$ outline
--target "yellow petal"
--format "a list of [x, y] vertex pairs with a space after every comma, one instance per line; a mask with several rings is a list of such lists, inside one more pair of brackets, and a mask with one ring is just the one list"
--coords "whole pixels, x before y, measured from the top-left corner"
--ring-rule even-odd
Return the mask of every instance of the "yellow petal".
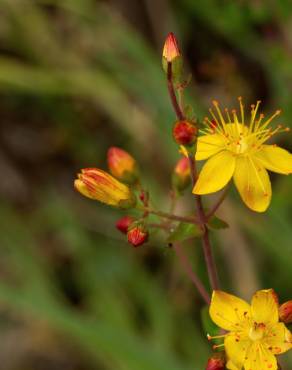
[[269, 176], [265, 168], [258, 162], [254, 158], [252, 159], [249, 157], [239, 157], [236, 162], [236, 166], [234, 174], [234, 181], [244, 203], [251, 209], [258, 212], [264, 212], [270, 204], [272, 192], [271, 187]]
[[222, 150], [224, 148], [225, 142], [224, 137], [218, 134], [209, 134], [211, 135], [207, 135], [201, 136], [199, 137], [197, 143], [196, 160], [202, 160], [206, 159]]
[[278, 306], [278, 302], [276, 294], [272, 288], [267, 290], [261, 290], [256, 292], [253, 296], [251, 304], [251, 312], [253, 320], [258, 323], [271, 324], [277, 323], [279, 321]]
[[276, 354], [280, 354], [292, 349], [292, 337], [291, 333], [283, 323], [278, 323], [268, 328], [269, 332], [268, 336], [264, 338], [264, 342], [271, 353]]
[[278, 368], [277, 362], [275, 356], [266, 348], [260, 343], [258, 342], [254, 342], [254, 344], [250, 346], [249, 350], [247, 351], [246, 358], [244, 364], [244, 369], [247, 370], [277, 370]]
[[205, 164], [200, 172], [199, 177], [193, 190], [193, 194], [206, 194], [215, 192], [220, 190], [228, 183], [232, 176], [234, 172], [235, 166], [235, 157], [231, 152], [227, 151], [222, 151], [209, 159]]
[[285, 150], [279, 147], [271, 145], [263, 145], [261, 149], [254, 155], [264, 167], [271, 171], [282, 174], [292, 174], [292, 154]]
[[227, 359], [230, 361], [228, 369], [242, 369], [242, 367], [244, 363], [247, 351], [248, 351], [251, 344], [252, 343], [246, 335], [242, 335], [239, 331], [237, 334], [233, 334], [227, 335], [224, 342]]
[[241, 365], [240, 367], [235, 365], [231, 360], [228, 360], [226, 364], [226, 368], [230, 370], [240, 370], [242, 369]]
[[209, 311], [211, 317], [214, 322], [220, 327], [226, 330], [232, 331], [236, 330], [237, 331], [244, 328], [248, 325], [250, 314], [250, 305], [243, 300], [227, 293], [218, 290], [213, 292], [211, 303]]

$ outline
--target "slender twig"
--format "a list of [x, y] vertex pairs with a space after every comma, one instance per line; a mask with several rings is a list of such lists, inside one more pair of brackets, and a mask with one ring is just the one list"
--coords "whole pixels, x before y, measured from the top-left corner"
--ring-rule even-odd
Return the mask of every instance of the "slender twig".
[[193, 283], [200, 294], [206, 303], [206, 304], [210, 305], [210, 297], [203, 284], [199, 278], [195, 273], [193, 270], [188, 258], [184, 252], [183, 248], [180, 243], [176, 242], [174, 245], [174, 249], [176, 253], [176, 254], [180, 260], [181, 264], [185, 271], [188, 276]]
[[167, 70], [167, 75], [168, 89], [172, 104], [178, 119], [180, 120], [184, 120], [185, 118], [185, 117], [178, 103], [174, 88], [173, 84], [172, 73], [172, 65], [169, 61], [168, 63]]
[[194, 217], [181, 216], [161, 211], [146, 207], [140, 207], [138, 206], [135, 208], [141, 211], [156, 215], [162, 218], [164, 218], [175, 221], [188, 223], [195, 224], [199, 224], [200, 222]]
[[[195, 195], [196, 204], [199, 221], [201, 227], [203, 232], [202, 238], [204, 255], [208, 273], [210, 283], [212, 290], [216, 290], [219, 288], [219, 284], [216, 266], [215, 263], [209, 238], [209, 233], [208, 229], [206, 225], [207, 219], [203, 207], [201, 197], [200, 195]], [[174, 89], [173, 83], [172, 72], [172, 67], [171, 63], [168, 63], [167, 77], [168, 89], [170, 98], [174, 109], [179, 120], [184, 120], [185, 116], [178, 103]], [[191, 170], [192, 182], [194, 187], [197, 180], [197, 176], [196, 163], [193, 154], [188, 156]]]
[[[217, 270], [214, 259], [210, 242], [209, 236], [209, 232], [208, 228], [206, 224], [207, 220], [202, 203], [201, 195], [195, 195], [195, 199], [196, 203], [197, 211], [203, 233], [202, 237], [203, 247], [204, 256], [207, 268], [210, 283], [212, 290], [216, 290], [219, 288], [219, 284]], [[193, 186], [195, 185], [197, 178], [197, 174], [196, 163], [194, 159], [193, 155], [189, 155], [189, 159], [192, 176]]]
[[217, 201], [210, 210], [206, 216], [206, 219], [209, 220], [216, 212], [224, 200], [227, 194], [228, 190], [228, 186], [226, 186], [224, 190], [220, 196]]

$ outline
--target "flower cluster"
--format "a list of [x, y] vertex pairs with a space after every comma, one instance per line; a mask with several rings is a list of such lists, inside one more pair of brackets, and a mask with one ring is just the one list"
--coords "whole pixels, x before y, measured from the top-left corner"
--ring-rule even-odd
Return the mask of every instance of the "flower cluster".
[[[116, 147], [111, 147], [108, 152], [108, 172], [95, 168], [82, 169], [74, 183], [77, 190], [84, 196], [121, 209], [142, 212], [139, 216], [125, 215], [116, 222], [116, 228], [127, 237], [128, 242], [135, 247], [143, 245], [149, 239], [149, 229], [154, 228], [162, 230], [167, 236], [168, 245], [172, 246], [186, 272], [209, 308], [210, 317], [226, 334], [215, 336], [208, 336], [209, 340], [224, 338], [224, 342], [213, 349], [224, 348], [224, 352], [215, 352], [208, 360], [206, 370], [278, 370], [277, 356], [292, 349], [292, 336], [286, 325], [292, 323], [292, 300], [279, 305], [278, 298], [272, 289], [258, 291], [254, 295], [250, 304], [237, 297], [219, 290], [219, 281], [209, 237], [213, 219], [213, 228], [223, 228], [227, 224], [216, 217], [216, 212], [224, 199], [225, 192], [209, 210], [205, 209], [201, 196], [221, 190], [233, 179], [241, 197], [246, 206], [255, 212], [265, 212], [271, 201], [272, 191], [268, 171], [287, 175], [292, 173], [292, 154], [269, 141], [277, 133], [290, 131], [281, 125], [272, 128], [271, 123], [280, 113], [279, 109], [268, 118], [258, 113], [260, 101], [251, 106], [250, 113], [247, 118], [242, 99], [239, 97], [239, 110], [222, 110], [217, 101], [213, 101], [214, 108], [210, 108], [210, 118], [206, 117], [201, 125], [192, 114], [187, 114], [183, 102], [182, 93], [188, 82], [181, 81], [182, 71], [182, 56], [175, 37], [171, 32], [167, 38], [163, 49], [162, 62], [166, 74], [169, 94], [176, 116], [172, 131], [173, 138], [183, 155], [176, 164], [172, 172], [170, 195], [170, 214], [153, 208], [150, 192], [145, 190], [140, 178], [140, 173], [136, 160], [124, 150]], [[195, 237], [201, 238], [210, 285], [213, 291], [212, 298], [192, 268], [180, 245], [181, 241]], [[192, 182], [192, 193], [196, 206], [196, 214], [192, 217], [173, 214], [176, 202]], [[197, 169], [197, 161], [207, 160], [199, 173]], [[159, 222], [153, 223], [148, 219], [151, 214], [159, 218]]]

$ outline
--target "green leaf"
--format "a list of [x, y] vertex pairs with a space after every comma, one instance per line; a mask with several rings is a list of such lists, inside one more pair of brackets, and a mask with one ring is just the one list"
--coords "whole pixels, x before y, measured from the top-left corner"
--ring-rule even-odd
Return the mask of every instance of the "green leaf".
[[209, 306], [204, 306], [201, 310], [201, 320], [203, 328], [203, 330], [207, 336], [207, 334], [213, 336], [218, 334], [220, 329], [218, 327], [211, 319], [209, 313]]
[[228, 223], [221, 219], [216, 216], [212, 216], [210, 220], [208, 222], [208, 224], [207, 224], [210, 229], [218, 230], [223, 229], [225, 229], [229, 227]]
[[168, 239], [168, 243], [169, 242], [181, 241], [192, 238], [199, 237], [202, 235], [202, 231], [198, 225], [185, 223], [181, 222], [170, 235]]

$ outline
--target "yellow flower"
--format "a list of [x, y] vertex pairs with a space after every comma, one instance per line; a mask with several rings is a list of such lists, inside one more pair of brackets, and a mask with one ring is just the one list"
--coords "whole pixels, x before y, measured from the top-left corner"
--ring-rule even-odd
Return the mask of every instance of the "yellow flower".
[[232, 177], [244, 203], [251, 209], [258, 212], [264, 212], [270, 204], [272, 192], [270, 180], [267, 170], [283, 174], [290, 174], [292, 170], [292, 155], [287, 151], [274, 145], [267, 145], [266, 141], [278, 132], [290, 130], [279, 125], [274, 130], [269, 126], [272, 120], [281, 113], [278, 109], [270, 118], [265, 119], [263, 114], [257, 115], [260, 102], [251, 106], [251, 113], [249, 121], [245, 122], [244, 107], [239, 97], [240, 109], [240, 116], [234, 109], [231, 113], [225, 108], [225, 117], [220, 109], [217, 100], [213, 102], [216, 112], [210, 109], [212, 120], [205, 118], [206, 129], [202, 130], [204, 135], [198, 138], [196, 160], [208, 160], [201, 170], [198, 180], [193, 190], [193, 194], [206, 194], [215, 192], [220, 190], [230, 181]]
[[278, 305], [277, 297], [273, 289], [257, 291], [253, 296], [251, 306], [243, 300], [234, 296], [221, 291], [214, 291], [213, 293], [209, 312], [212, 319], [217, 325], [223, 329], [229, 332], [221, 337], [225, 337], [224, 342], [225, 350], [227, 358], [227, 369], [234, 370], [277, 370], [277, 361], [275, 356], [285, 352], [292, 348], [292, 339], [291, 334], [284, 324], [279, 322]]
[[91, 199], [97, 200], [103, 203], [113, 206], [123, 208], [129, 208], [135, 206], [135, 199], [134, 195], [131, 190], [128, 186], [120, 182], [105, 171], [95, 168], [85, 168], [87, 169], [82, 169], [80, 174], [78, 174], [78, 179], [75, 180], [74, 185], [77, 190], [83, 195]]

